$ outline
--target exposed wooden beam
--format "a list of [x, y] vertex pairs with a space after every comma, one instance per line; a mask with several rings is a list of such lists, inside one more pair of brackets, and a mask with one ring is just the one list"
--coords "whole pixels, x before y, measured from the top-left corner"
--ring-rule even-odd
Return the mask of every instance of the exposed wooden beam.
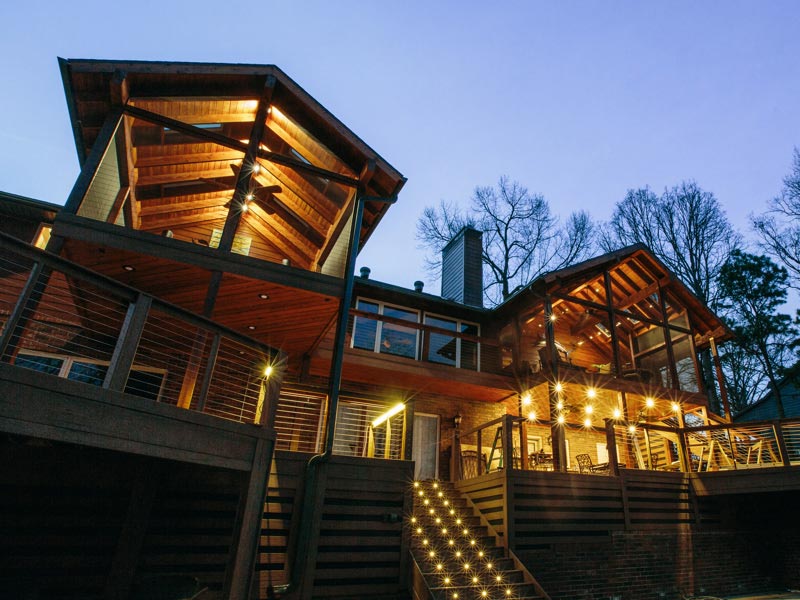
[[144, 157], [138, 156], [135, 164], [136, 168], [160, 167], [200, 163], [241, 161], [243, 156], [241, 152], [232, 150], [223, 150], [219, 151], [193, 152], [175, 154], [162, 154]]
[[269, 218], [259, 208], [253, 208], [245, 217], [245, 222], [276, 248], [276, 253], [290, 259], [296, 265], [301, 265], [306, 268], [309, 264], [313, 253], [281, 231], [269, 222]]
[[138, 180], [138, 185], [142, 186], [159, 185], [208, 179], [212, 179], [224, 177], [229, 177], [231, 173], [229, 165], [212, 169], [208, 169], [176, 173], [168, 173], [153, 175], [148, 175], [140, 176]]
[[140, 229], [156, 230], [179, 227], [192, 224], [198, 224], [213, 221], [219, 221], [221, 226], [227, 215], [227, 210], [222, 205], [214, 209], [205, 209], [199, 210], [194, 214], [185, 214], [189, 211], [185, 211], [180, 215], [169, 217], [148, 218]]
[[[224, 135], [187, 124], [152, 112], [128, 105], [124, 108], [126, 113], [136, 118], [176, 130], [198, 138], [208, 140], [223, 146], [247, 153], [248, 145]], [[295, 170], [301, 171], [336, 181], [350, 187], [357, 187], [359, 183], [357, 179], [339, 174], [325, 169], [321, 169], [282, 155], [258, 148], [257, 154], [259, 158], [289, 167]]]
[[264, 88], [258, 106], [250, 135], [249, 142], [241, 165], [236, 173], [236, 185], [219, 244], [219, 249], [226, 252], [231, 250], [235, 233], [242, 215], [245, 199], [250, 194], [251, 181], [257, 162], [256, 158], [258, 149], [261, 142], [266, 124], [266, 119], [276, 83], [275, 76], [268, 76], [265, 80]]

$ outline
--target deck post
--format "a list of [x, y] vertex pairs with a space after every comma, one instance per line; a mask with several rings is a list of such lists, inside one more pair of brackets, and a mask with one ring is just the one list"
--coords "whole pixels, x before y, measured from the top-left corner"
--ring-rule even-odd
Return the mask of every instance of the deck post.
[[255, 573], [255, 566], [261, 533], [261, 523], [264, 512], [269, 474], [274, 446], [274, 439], [261, 438], [257, 442], [248, 481], [242, 492], [231, 549], [232, 559], [226, 572], [224, 588], [227, 592], [223, 596], [229, 600], [249, 600]]
[[147, 319], [152, 302], [152, 298], [143, 294], [139, 294], [135, 301], [129, 304], [127, 313], [125, 317], [102, 387], [117, 391], [123, 391], [127, 382]]
[[605, 419], [605, 428], [606, 434], [607, 452], [609, 464], [609, 471], [612, 475], [619, 476], [619, 462], [616, 445], [616, 438], [614, 426], [614, 421], [611, 419]]
[[[0, 362], [11, 362], [12, 357], [16, 354], [16, 347], [21, 337], [28, 320], [24, 315], [29, 299], [36, 307], [43, 293], [43, 289], [48, 283], [51, 270], [45, 267], [40, 260], [33, 264], [27, 280], [18, 297], [15, 305], [5, 324], [0, 340]], [[43, 288], [34, 295], [36, 285], [41, 275], [43, 275]]]
[[781, 421], [773, 421], [772, 425], [775, 435], [783, 466], [787, 468], [791, 467], [791, 463], [788, 450], [784, 436]]

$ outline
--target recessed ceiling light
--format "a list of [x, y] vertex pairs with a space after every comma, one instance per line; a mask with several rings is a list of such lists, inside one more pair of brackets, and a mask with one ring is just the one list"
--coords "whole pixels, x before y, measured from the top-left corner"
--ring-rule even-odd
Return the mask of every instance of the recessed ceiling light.
[[247, 328], [249, 330], [255, 330], [256, 328], [256, 326], [254, 325], [248, 325]]
[[131, 272], [135, 271], [135, 267], [131, 265], [127, 264], [126, 264], [121, 267], [126, 271]]
[[259, 293], [258, 296], [259, 299], [265, 300], [269, 299], [269, 295], [265, 293]]

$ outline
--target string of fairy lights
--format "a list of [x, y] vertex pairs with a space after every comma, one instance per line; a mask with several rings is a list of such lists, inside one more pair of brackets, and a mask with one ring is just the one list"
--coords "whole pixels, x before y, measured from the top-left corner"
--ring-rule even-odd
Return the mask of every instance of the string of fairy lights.
[[461, 513], [450, 500], [437, 482], [430, 482], [427, 489], [420, 481], [413, 483], [417, 509], [409, 518], [409, 523], [427, 568], [423, 570], [436, 576], [448, 599], [457, 600], [465, 598], [465, 592], [471, 592], [470, 596], [490, 600], [500, 597], [507, 599], [514, 598], [515, 587], [497, 567], [495, 560], [481, 542], [478, 536], [467, 526], [466, 515]]
[[[580, 405], [572, 405], [565, 400], [566, 393], [565, 386], [558, 381], [553, 386], [557, 399], [555, 403], [555, 414], [556, 422], [560, 425], [566, 425], [569, 415], [574, 412], [581, 414], [583, 428], [594, 429], [593, 419], [598, 417], [599, 411], [595, 404], [598, 399], [598, 390], [593, 387], [585, 387], [585, 402]], [[654, 396], [646, 396], [634, 421], [626, 421], [622, 409], [618, 405], [613, 407], [608, 413], [608, 418], [621, 423], [626, 422], [632, 434], [635, 430], [635, 423], [643, 421], [645, 417], [652, 416], [656, 411], [658, 402]], [[530, 423], [547, 420], [540, 419], [533, 407], [533, 398], [530, 389], [520, 394], [520, 409]], [[669, 401], [670, 412], [676, 415], [681, 413], [682, 407], [680, 403], [675, 401]]]

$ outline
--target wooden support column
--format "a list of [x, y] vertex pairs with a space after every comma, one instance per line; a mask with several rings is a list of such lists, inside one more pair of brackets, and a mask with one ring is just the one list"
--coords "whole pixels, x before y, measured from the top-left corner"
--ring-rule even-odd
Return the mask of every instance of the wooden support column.
[[231, 549], [232, 555], [228, 563], [224, 587], [224, 597], [230, 600], [248, 600], [251, 596], [251, 591], [254, 580], [255, 568], [265, 504], [268, 480], [274, 446], [274, 439], [260, 438], [257, 443], [249, 477], [241, 497]]
[[674, 354], [672, 346], [672, 337], [670, 329], [666, 304], [666, 293], [659, 284], [659, 303], [661, 311], [662, 323], [669, 371], [672, 382], [672, 388], [678, 390], [680, 386]]
[[552, 302], [550, 296], [545, 296], [544, 309], [546, 350], [549, 364], [548, 385], [550, 408], [551, 433], [554, 467], [555, 471], [566, 472], [567, 464], [565, 433], [565, 426], [558, 423], [559, 412], [556, 406], [560, 399], [560, 393], [556, 389], [556, 385], [559, 381], [558, 355], [555, 344], [555, 337], [553, 321], [551, 317], [553, 313]]
[[617, 454], [615, 423], [613, 419], [605, 419], [605, 426], [607, 451], [609, 466], [609, 472], [615, 476], [619, 476], [619, 458]]
[[606, 302], [609, 322], [608, 325], [611, 336], [611, 341], [613, 361], [615, 367], [616, 377], [622, 378], [622, 366], [619, 351], [619, 344], [617, 332], [615, 307], [613, 305], [613, 294], [610, 273], [607, 269], [603, 271], [605, 294], [606, 292]]
[[[732, 422], [732, 416], [723, 372], [714, 337], [712, 335], [709, 339], [711, 353], [715, 368], [717, 378], [720, 390], [720, 394], [722, 401], [726, 419], [728, 422]], [[702, 378], [702, 372], [699, 373], [701, 380]]]

